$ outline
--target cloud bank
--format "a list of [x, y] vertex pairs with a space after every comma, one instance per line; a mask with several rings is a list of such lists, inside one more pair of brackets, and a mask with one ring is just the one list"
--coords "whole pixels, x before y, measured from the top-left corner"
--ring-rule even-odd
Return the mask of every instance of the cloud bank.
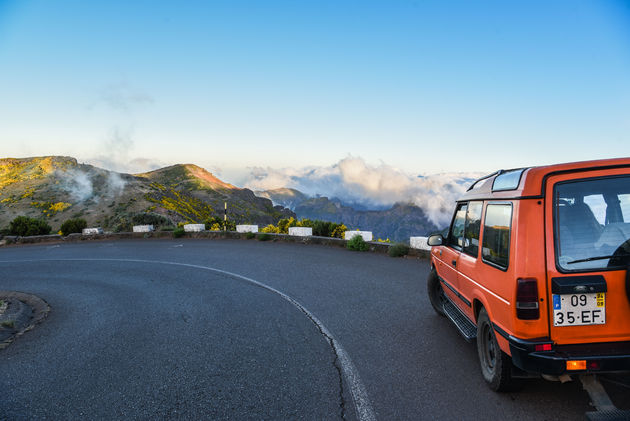
[[277, 169], [258, 167], [253, 167], [244, 185], [253, 190], [267, 190], [285, 187], [297, 189], [310, 196], [319, 195], [338, 198], [345, 203], [375, 209], [387, 208], [397, 202], [412, 203], [420, 207], [425, 211], [432, 222], [441, 227], [449, 224], [455, 201], [468, 187], [476, 179], [485, 174], [477, 173], [447, 173], [428, 175], [411, 175], [389, 165], [381, 164], [376, 166], [367, 164], [361, 157], [347, 157], [334, 165], [325, 167], [310, 167], [299, 169], [289, 168]]

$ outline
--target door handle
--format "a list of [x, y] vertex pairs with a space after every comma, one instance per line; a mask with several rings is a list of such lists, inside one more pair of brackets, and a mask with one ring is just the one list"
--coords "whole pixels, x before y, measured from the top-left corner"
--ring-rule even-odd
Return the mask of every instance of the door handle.
[[457, 261], [456, 260], [452, 260], [452, 265], [455, 266], [457, 265]]

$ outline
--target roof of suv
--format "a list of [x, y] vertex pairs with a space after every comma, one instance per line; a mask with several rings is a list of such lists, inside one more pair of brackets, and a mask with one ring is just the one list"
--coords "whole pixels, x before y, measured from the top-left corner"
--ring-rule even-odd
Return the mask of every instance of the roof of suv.
[[547, 177], [551, 175], [577, 171], [583, 171], [630, 167], [630, 158], [617, 158], [615, 159], [595, 160], [535, 167], [506, 170], [500, 170], [482, 178], [473, 183], [459, 201], [479, 199], [543, 198], [543, 185]]

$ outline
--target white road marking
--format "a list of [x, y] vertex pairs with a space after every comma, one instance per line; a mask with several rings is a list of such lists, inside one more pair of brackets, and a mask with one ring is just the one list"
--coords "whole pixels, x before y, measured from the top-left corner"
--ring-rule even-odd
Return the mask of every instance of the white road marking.
[[102, 261], [161, 264], [188, 267], [205, 270], [226, 275], [238, 279], [242, 280], [267, 290], [277, 295], [294, 306], [309, 318], [330, 342], [337, 356], [342, 371], [347, 383], [349, 384], [350, 390], [359, 421], [375, 421], [376, 417], [367, 393], [366, 389], [361, 380], [357, 370], [346, 351], [342, 346], [320, 320], [300, 303], [286, 294], [272, 287], [261, 282], [248, 277], [231, 272], [206, 266], [183, 263], [163, 261], [157, 261], [138, 259], [124, 259], [104, 258], [100, 259], [90, 258], [78, 259], [33, 259], [6, 261], [0, 261], [0, 263], [13, 263], [47, 261]]
[[183, 244], [180, 244], [172, 246], [172, 248], [184, 247], [183, 246]]

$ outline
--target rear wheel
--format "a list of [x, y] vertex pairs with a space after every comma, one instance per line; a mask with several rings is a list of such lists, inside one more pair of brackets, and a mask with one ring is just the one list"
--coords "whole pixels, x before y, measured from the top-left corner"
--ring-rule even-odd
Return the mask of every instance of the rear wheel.
[[427, 279], [427, 290], [430, 301], [435, 311], [438, 315], [445, 316], [444, 309], [444, 302], [445, 298], [441, 283], [436, 271], [433, 267]]
[[518, 390], [522, 385], [521, 379], [516, 379], [512, 377], [512, 364], [511, 357], [502, 351], [497, 342], [493, 326], [488, 317], [486, 310], [482, 308], [478, 316], [477, 331], [477, 348], [482, 374], [491, 389], [497, 392], [506, 392]]

